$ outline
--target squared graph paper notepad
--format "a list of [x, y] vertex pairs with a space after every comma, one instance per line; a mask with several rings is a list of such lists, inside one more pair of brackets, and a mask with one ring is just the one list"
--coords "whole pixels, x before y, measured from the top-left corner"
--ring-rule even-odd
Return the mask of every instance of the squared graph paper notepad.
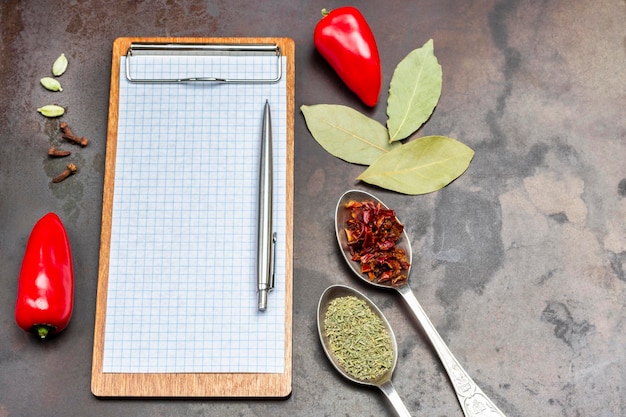
[[[294, 42], [287, 38], [151, 39], [120, 38], [114, 42], [100, 260], [91, 390], [96, 396], [285, 397], [291, 392], [292, 236], [293, 170]], [[271, 108], [273, 137], [274, 183], [274, 230], [278, 236], [276, 247], [276, 283], [265, 312], [258, 312], [255, 275], [259, 160], [263, 106], [267, 99]], [[222, 45], [240, 47], [245, 51], [191, 51], [194, 45]], [[134, 44], [166, 46], [144, 54], [126, 55]], [[256, 45], [276, 45], [279, 54], [254, 51]], [[198, 76], [239, 81], [227, 83], [197, 81]]]

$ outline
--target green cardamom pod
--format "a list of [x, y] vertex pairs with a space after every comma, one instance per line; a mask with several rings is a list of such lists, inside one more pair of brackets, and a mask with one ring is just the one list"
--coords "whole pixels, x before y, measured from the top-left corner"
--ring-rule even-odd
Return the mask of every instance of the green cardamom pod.
[[37, 111], [41, 113], [43, 116], [51, 118], [56, 117], [62, 116], [66, 110], [62, 107], [57, 105], [45, 105], [45, 106], [38, 108]]
[[43, 86], [44, 87], [48, 90], [53, 91], [61, 91], [63, 90], [59, 81], [53, 78], [49, 77], [45, 77], [40, 79], [40, 81]]
[[63, 52], [55, 61], [53, 64], [52, 68], [52, 72], [54, 76], [59, 76], [63, 74], [66, 70], [68, 65], [68, 61]]

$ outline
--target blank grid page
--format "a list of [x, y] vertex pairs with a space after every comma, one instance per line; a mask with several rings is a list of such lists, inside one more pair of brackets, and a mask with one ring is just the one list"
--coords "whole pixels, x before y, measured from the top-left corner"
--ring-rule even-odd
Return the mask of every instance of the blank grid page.
[[[122, 56], [120, 80], [119, 116], [104, 343], [103, 373], [242, 373], [284, 373], [285, 349], [286, 140], [286, 76], [278, 83], [242, 84], [177, 83], [137, 84], [127, 82], [124, 72], [125, 62]], [[266, 100], [270, 102], [273, 134], [274, 182], [274, 229], [277, 233], [276, 288], [270, 293], [267, 311], [258, 312], [256, 289], [256, 248], [259, 160], [263, 108]], [[170, 78], [202, 76], [265, 77], [276, 75], [276, 56], [144, 56], [132, 58], [133, 76], [141, 78]], [[284, 56], [281, 60], [284, 74], [286, 62]]]

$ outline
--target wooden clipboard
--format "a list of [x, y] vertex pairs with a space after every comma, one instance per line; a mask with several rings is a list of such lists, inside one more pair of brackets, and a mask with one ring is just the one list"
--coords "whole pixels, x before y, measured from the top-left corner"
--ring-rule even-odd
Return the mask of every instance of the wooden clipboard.
[[[93, 354], [91, 390], [94, 395], [100, 397], [250, 397], [285, 398], [291, 394], [292, 368], [292, 353], [293, 231], [293, 159], [294, 125], [295, 51], [294, 40], [286, 38], [119, 38], [113, 43], [111, 80], [103, 200], [102, 226]], [[286, 245], [285, 314], [284, 373], [103, 373], [103, 354], [105, 333], [112, 218], [118, 130], [119, 112], [120, 58], [126, 55], [132, 43], [204, 44], [277, 44], [286, 60], [286, 64], [287, 106], [286, 122], [287, 126], [287, 202]]]

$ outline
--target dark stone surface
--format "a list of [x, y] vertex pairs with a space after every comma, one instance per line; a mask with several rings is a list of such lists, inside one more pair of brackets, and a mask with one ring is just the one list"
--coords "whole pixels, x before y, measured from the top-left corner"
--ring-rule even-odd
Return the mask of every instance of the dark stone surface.
[[[366, 292], [382, 309], [394, 328], [401, 354], [393, 383], [413, 415], [446, 416], [462, 415], [454, 393], [423, 333], [397, 294], [366, 288], [350, 275], [336, 247], [332, 219], [336, 201], [345, 190], [356, 187], [371, 190], [397, 211], [411, 237], [414, 252], [411, 287], [452, 351], [483, 390], [510, 416], [625, 416], [626, 347], [626, 163], [626, 4], [623, 0], [587, 1], [370, 1], [357, 2], [377, 37], [383, 66], [383, 95], [374, 109], [363, 107], [313, 48], [312, 33], [322, 7], [335, 8], [345, 3], [304, 1], [115, 1], [7, 0], [0, 3], [0, 231], [0, 416], [339, 416], [393, 416], [393, 412], [380, 392], [343, 381], [326, 359], [316, 337], [315, 314], [318, 297], [329, 284], [346, 283]], [[324, 103], [346, 104], [384, 123], [387, 89], [395, 66], [408, 53], [432, 38], [443, 70], [443, 91], [437, 110], [415, 136], [439, 134], [457, 138], [477, 152], [466, 174], [439, 192], [421, 196], [404, 196], [355, 182], [363, 168], [329, 156], [311, 137], [299, 110], [295, 119], [295, 183], [293, 395], [282, 401], [234, 400], [102, 400], [91, 396], [90, 387], [112, 42], [121, 36], [286, 36], [296, 40], [296, 106]], [[26, 240], [34, 223], [48, 211], [58, 212], [65, 222], [73, 247], [76, 278], [75, 312], [65, 333], [41, 343], [18, 329], [12, 317], [17, 281]], [[63, 169], [64, 161], [46, 157], [49, 144], [58, 142], [58, 121], [44, 119], [35, 109], [52, 101], [67, 107], [65, 119], [77, 133], [90, 137], [90, 145], [72, 155], [81, 172], [61, 184], [50, 184], [51, 178]], [[61, 94], [45, 91], [38, 83], [62, 51], [70, 59]]]

